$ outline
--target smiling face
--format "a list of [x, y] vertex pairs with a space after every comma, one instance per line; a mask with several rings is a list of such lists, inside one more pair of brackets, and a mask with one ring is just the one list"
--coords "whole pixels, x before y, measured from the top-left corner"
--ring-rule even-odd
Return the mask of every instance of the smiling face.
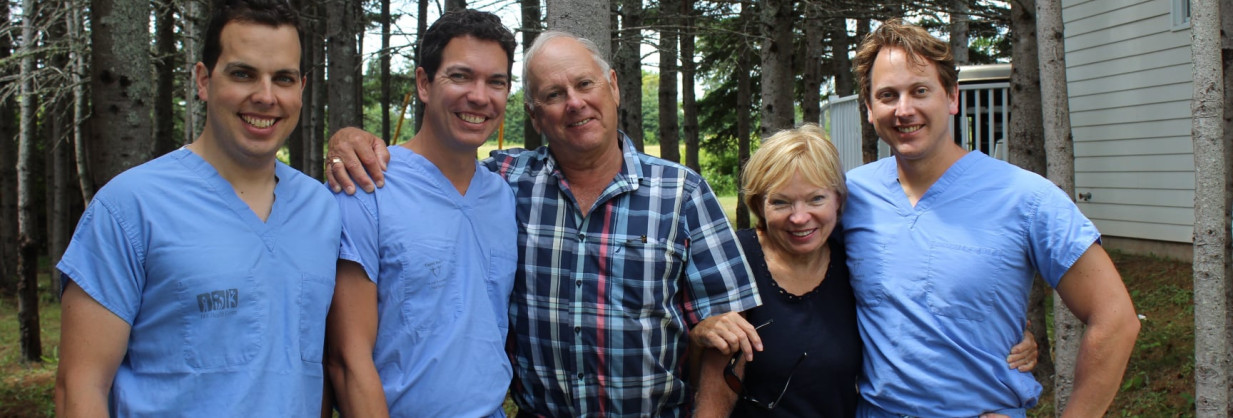
[[419, 97], [425, 104], [424, 128], [426, 133], [459, 150], [468, 149], [472, 153], [490, 137], [503, 120], [509, 92], [509, 62], [499, 43], [468, 36], [462, 36], [451, 39], [443, 50], [441, 64], [431, 81], [423, 68], [417, 68], [417, 84]]
[[529, 83], [536, 90], [530, 93], [535, 105], [527, 106], [536, 129], [546, 136], [550, 147], [557, 156], [567, 158], [572, 155], [582, 155], [606, 151], [608, 147], [615, 149], [617, 137], [617, 109], [620, 101], [615, 71], [609, 70], [606, 74], [594, 60], [591, 53], [577, 40], [565, 37], [549, 40], [527, 65]]
[[805, 256], [820, 251], [833, 231], [837, 222], [841, 202], [835, 190], [814, 185], [797, 173], [781, 187], [768, 193], [762, 207], [766, 225], [763, 235], [769, 238], [769, 243], [779, 250], [795, 256]]
[[297, 30], [291, 25], [273, 26], [235, 21], [224, 26], [220, 34], [221, 52], [213, 69], [208, 69], [201, 62], [196, 65], [195, 78], [199, 97], [207, 103], [207, 121], [201, 138], [238, 164], [245, 165], [260, 165], [271, 164], [277, 151], [298, 123], [302, 102], [303, 80], [300, 73], [300, 45]]
[[958, 99], [957, 88], [949, 92], [941, 83], [937, 66], [921, 57], [914, 61], [899, 47], [885, 47], [879, 52], [870, 72], [870, 91], [868, 119], [878, 134], [891, 148], [898, 158], [909, 160], [925, 159], [952, 150], [962, 150], [953, 145], [949, 124], [950, 116], [958, 113]]

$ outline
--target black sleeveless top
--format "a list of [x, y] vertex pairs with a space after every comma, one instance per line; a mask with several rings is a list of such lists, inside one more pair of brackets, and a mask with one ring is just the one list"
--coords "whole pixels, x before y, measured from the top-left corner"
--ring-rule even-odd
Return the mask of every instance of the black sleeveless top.
[[[754, 360], [745, 367], [744, 395], [752, 397], [765, 405], [773, 401], [783, 391], [781, 402], [769, 411], [740, 397], [734, 407], [732, 417], [854, 417], [857, 400], [857, 379], [861, 369], [862, 347], [857, 328], [854, 296], [850, 285], [845, 252], [838, 234], [832, 234], [827, 244], [831, 250], [831, 258], [826, 277], [815, 289], [801, 296], [793, 295], [781, 289], [771, 276], [755, 231], [747, 229], [737, 233], [745, 255], [753, 271], [763, 304], [747, 312], [747, 320], [755, 326], [774, 321], [758, 330], [765, 351], [755, 353]], [[784, 392], [789, 375], [791, 379]]]

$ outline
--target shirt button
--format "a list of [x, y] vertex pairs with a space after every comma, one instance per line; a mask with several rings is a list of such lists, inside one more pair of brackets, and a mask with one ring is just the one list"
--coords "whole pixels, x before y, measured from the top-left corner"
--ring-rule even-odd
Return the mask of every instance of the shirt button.
[[578, 238], [580, 239], [578, 240], [585, 241], [586, 239], [586, 234], [584, 233], [579, 233]]
[[576, 333], [580, 333], [581, 329], [581, 327], [580, 326], [576, 326], [575, 325], [574, 330]]
[[580, 280], [576, 280], [576, 286], [580, 286], [579, 287], [582, 285], [582, 281], [579, 279]]
[[584, 374], [581, 372], [580, 371], [577, 375], [577, 377], [580, 381], [581, 380], [584, 378]]

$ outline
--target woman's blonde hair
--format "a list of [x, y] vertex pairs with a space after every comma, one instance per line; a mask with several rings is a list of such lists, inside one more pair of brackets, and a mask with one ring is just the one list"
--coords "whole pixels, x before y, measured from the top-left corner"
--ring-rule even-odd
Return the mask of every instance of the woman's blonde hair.
[[836, 191], [840, 213], [847, 194], [842, 167], [837, 150], [820, 127], [814, 124], [805, 124], [799, 127], [780, 131], [765, 140], [758, 150], [751, 156], [744, 168], [741, 181], [745, 204], [759, 218], [756, 227], [760, 230], [765, 230], [766, 226], [763, 202], [768, 194], [783, 187], [797, 172], [806, 181], [816, 186]]

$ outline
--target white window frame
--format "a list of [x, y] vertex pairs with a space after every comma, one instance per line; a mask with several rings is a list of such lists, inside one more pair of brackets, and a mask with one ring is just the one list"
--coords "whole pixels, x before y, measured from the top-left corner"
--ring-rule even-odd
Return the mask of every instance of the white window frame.
[[1190, 8], [1191, 4], [1191, 0], [1171, 0], [1171, 13], [1172, 30], [1182, 30], [1190, 28], [1191, 12]]

